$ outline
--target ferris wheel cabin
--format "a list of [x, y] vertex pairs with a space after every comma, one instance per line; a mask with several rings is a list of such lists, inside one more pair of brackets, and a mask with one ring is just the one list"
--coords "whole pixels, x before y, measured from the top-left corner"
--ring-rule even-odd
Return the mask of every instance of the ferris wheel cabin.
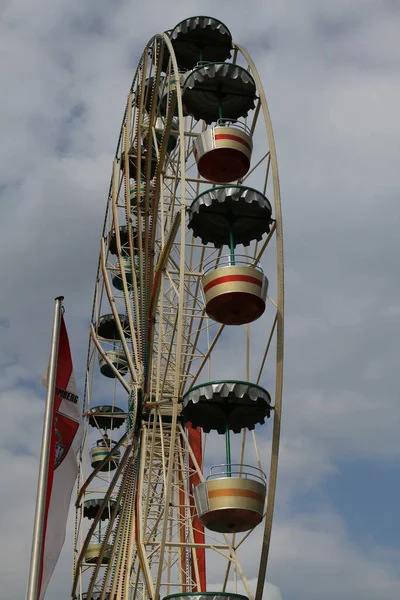
[[99, 356], [99, 361], [100, 371], [105, 377], [110, 378], [115, 378], [116, 376], [115, 370], [117, 371], [122, 375], [126, 375], [128, 371], [128, 364], [123, 350], [111, 350], [105, 354], [109, 362], [107, 362], [106, 358], [100, 355]]
[[236, 533], [251, 530], [263, 520], [266, 492], [266, 476], [261, 470], [251, 465], [235, 464], [231, 463], [230, 444], [230, 431], [237, 433], [246, 428], [252, 431], [257, 423], [262, 424], [270, 415], [271, 399], [269, 393], [258, 385], [240, 381], [213, 381], [193, 387], [183, 398], [183, 418], [195, 428], [200, 427], [206, 434], [212, 430], [225, 435], [226, 447], [226, 464], [213, 466], [207, 479], [194, 489], [194, 498], [200, 522], [209, 530], [225, 533]]
[[244, 125], [240, 123], [231, 123], [228, 119], [224, 124], [224, 120], [218, 120], [217, 125], [206, 130], [195, 139], [193, 152], [195, 157], [199, 173], [205, 179], [215, 183], [226, 183], [239, 180], [245, 176], [249, 170], [253, 145], [250, 130]]
[[[113, 499], [109, 500], [105, 503], [103, 498], [91, 498], [84, 501], [83, 508], [83, 516], [91, 520], [98, 516], [101, 509], [101, 513], [99, 517], [101, 521], [109, 519], [112, 513], [117, 505], [117, 502]], [[119, 512], [119, 509], [116, 511]]]
[[211, 264], [206, 265], [202, 283], [205, 298], [207, 314], [216, 321], [228, 325], [240, 325], [252, 322], [259, 318], [265, 311], [268, 281], [257, 262], [244, 255], [237, 255], [234, 248], [238, 245], [248, 246], [252, 240], [261, 240], [263, 235], [270, 230], [272, 208], [266, 197], [258, 191], [248, 187], [233, 184], [218, 186], [205, 191], [196, 198], [189, 209], [189, 226], [193, 231], [194, 236], [200, 238], [203, 244], [213, 243], [215, 247], [219, 248], [225, 245], [229, 247], [229, 255], [220, 257]]
[[[113, 450], [116, 443], [115, 441], [112, 442], [104, 437], [95, 442], [90, 452], [91, 462], [92, 469], [99, 467], [99, 471], [111, 471], [117, 468], [121, 455], [119, 450]], [[102, 466], [100, 466], [106, 458], [110, 459]]]
[[100, 559], [100, 565], [108, 565], [111, 556], [112, 550], [112, 546], [108, 543], [105, 547], [102, 541], [94, 543], [90, 543], [87, 548], [85, 555], [85, 562], [89, 564], [97, 563]]

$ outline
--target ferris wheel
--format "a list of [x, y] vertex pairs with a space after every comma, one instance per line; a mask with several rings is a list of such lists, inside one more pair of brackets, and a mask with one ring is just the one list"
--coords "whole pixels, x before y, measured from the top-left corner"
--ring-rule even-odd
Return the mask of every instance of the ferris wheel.
[[279, 445], [283, 359], [283, 246], [279, 183], [275, 145], [265, 94], [255, 65], [245, 50], [233, 42], [229, 28], [214, 18], [199, 16], [186, 19], [165, 33], [155, 35], [145, 47], [130, 88], [114, 161], [104, 224], [93, 305], [84, 397], [85, 435], [77, 490], [71, 599], [85, 600], [197, 599], [261, 599], [266, 572], [274, 506]]

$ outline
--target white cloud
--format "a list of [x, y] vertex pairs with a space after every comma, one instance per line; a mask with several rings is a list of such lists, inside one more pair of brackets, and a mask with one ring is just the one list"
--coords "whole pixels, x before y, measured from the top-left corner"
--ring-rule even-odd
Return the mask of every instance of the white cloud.
[[321, 514], [301, 516], [283, 523], [279, 521], [275, 526], [273, 536], [273, 549], [269, 574], [270, 581], [286, 581], [284, 588], [288, 599], [292, 598], [316, 600], [322, 597], [327, 600], [338, 598], [351, 598], [355, 600], [380, 598], [389, 600], [396, 597], [400, 584], [394, 556], [382, 563], [371, 548], [356, 548], [347, 537], [345, 526], [339, 516], [327, 511]]

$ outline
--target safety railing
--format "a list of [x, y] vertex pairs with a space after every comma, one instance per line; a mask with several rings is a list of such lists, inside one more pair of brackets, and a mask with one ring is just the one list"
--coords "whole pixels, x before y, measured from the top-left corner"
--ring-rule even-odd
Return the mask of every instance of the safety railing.
[[246, 464], [238, 464], [221, 464], [210, 467], [210, 474], [207, 478], [206, 481], [219, 479], [227, 477], [235, 477], [253, 480], [257, 480], [266, 485], [266, 474], [261, 470], [256, 467]]

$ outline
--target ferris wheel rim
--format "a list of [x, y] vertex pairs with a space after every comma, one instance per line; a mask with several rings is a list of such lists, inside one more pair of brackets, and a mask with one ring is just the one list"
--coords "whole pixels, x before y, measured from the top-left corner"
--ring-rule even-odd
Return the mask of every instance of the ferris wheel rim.
[[263, 592], [268, 561], [275, 501], [279, 455], [283, 389], [284, 328], [284, 259], [282, 221], [281, 199], [276, 147], [270, 114], [262, 82], [255, 65], [247, 51], [241, 45], [235, 45], [250, 65], [260, 95], [260, 99], [267, 131], [269, 149], [271, 158], [274, 196], [276, 233], [278, 298], [277, 303], [277, 337], [276, 360], [277, 370], [276, 375], [274, 412], [269, 482], [262, 548], [261, 552], [255, 600], [261, 600]]
[[[275, 402], [275, 411], [273, 429], [273, 449], [271, 454], [270, 473], [273, 477], [273, 481], [269, 483], [267, 511], [265, 518], [265, 528], [260, 565], [260, 569], [257, 583], [256, 600], [260, 600], [260, 593], [259, 589], [261, 580], [263, 586], [268, 558], [268, 552], [271, 533], [279, 449], [280, 421], [282, 396], [283, 326], [283, 255], [282, 222], [276, 152], [273, 137], [272, 127], [269, 116], [269, 112], [261, 81], [252, 60], [245, 50], [235, 44], [234, 48], [243, 55], [251, 68], [251, 72], [261, 96], [260, 100], [267, 132], [273, 182], [275, 211], [274, 228], [271, 235], [275, 232], [277, 249], [277, 276], [278, 280], [277, 321], [277, 365], [281, 364], [279, 374], [280, 382], [276, 375]], [[180, 217], [178, 224], [181, 230], [181, 244], [185, 245], [186, 227], [186, 212], [188, 207], [186, 203], [185, 192], [186, 169], [185, 164], [185, 136], [184, 117], [181, 88], [178, 81], [175, 93], [179, 119], [179, 140], [181, 196]], [[172, 67], [175, 77], [179, 77], [179, 70], [172, 43], [165, 32], [152, 37], [145, 47], [142, 58], [153, 41], [162, 39], [170, 53]], [[176, 368], [173, 402], [174, 408], [174, 422], [177, 427], [177, 405], [180, 398], [181, 384], [177, 377], [180, 369]], [[98, 272], [103, 272], [104, 281], [109, 283], [106, 274], [104, 247], [103, 239]], [[124, 130], [125, 112], [121, 128], [114, 166], [114, 174], [117, 167], [116, 162]], [[182, 285], [180, 289], [184, 289], [183, 279], [185, 270], [183, 253], [181, 253], [180, 262], [180, 267]], [[173, 118], [171, 110], [169, 117], [165, 119], [167, 135], [171, 129]], [[112, 312], [118, 313], [111, 300], [112, 292], [109, 296], [106, 282], [106, 294], [109, 298]], [[183, 315], [184, 298], [182, 293], [179, 303], [179, 313]], [[129, 92], [131, 97], [134, 84], [140, 68], [140, 61]], [[121, 272], [124, 283], [124, 292], [128, 287], [125, 279], [125, 274], [120, 263]], [[159, 167], [156, 166], [156, 189], [159, 184]], [[172, 472], [172, 454], [170, 454], [168, 477]], [[178, 325], [178, 338], [182, 339], [182, 316], [181, 318], [181, 335], [179, 335], [179, 322]], [[97, 351], [108, 361], [100, 346]], [[155, 592], [159, 592], [160, 581], [156, 582]], [[95, 301], [94, 299], [92, 321], [94, 320], [95, 308]], [[223, 324], [217, 335], [216, 340], [225, 326]], [[219, 187], [235, 187], [234, 183]], [[172, 594], [167, 597], [176, 597], [183, 594]], [[219, 592], [220, 595], [229, 595], [229, 592]], [[92, 341], [96, 346], [95, 336], [92, 335]], [[143, 68], [142, 75], [142, 81], [146, 73]], [[140, 102], [143, 111], [143, 95]], [[118, 257], [121, 263], [121, 254], [119, 250]], [[157, 309], [158, 297], [154, 305]], [[124, 386], [123, 378], [118, 378]], [[160, 75], [160, 66], [157, 70], [157, 74]], [[157, 117], [153, 111], [153, 120]], [[119, 320], [114, 316], [119, 327]], [[141, 131], [139, 128], [137, 133], [138, 137]], [[156, 264], [154, 264], [154, 274], [156, 271]], [[149, 123], [152, 115], [148, 115]], [[125, 155], [125, 163], [127, 163], [127, 155]], [[204, 385], [200, 384], [189, 389]], [[171, 448], [173, 437], [171, 433]], [[93, 329], [93, 322], [91, 328], [91, 335]], [[262, 388], [257, 382], [256, 386]], [[202, 370], [197, 373], [197, 378]], [[89, 591], [94, 591], [92, 586]], [[270, 497], [271, 487], [273, 491]], [[235, 597], [241, 595], [235, 593]], [[126, 337], [121, 335], [122, 340]], [[139, 115], [141, 110], [139, 105]]]

